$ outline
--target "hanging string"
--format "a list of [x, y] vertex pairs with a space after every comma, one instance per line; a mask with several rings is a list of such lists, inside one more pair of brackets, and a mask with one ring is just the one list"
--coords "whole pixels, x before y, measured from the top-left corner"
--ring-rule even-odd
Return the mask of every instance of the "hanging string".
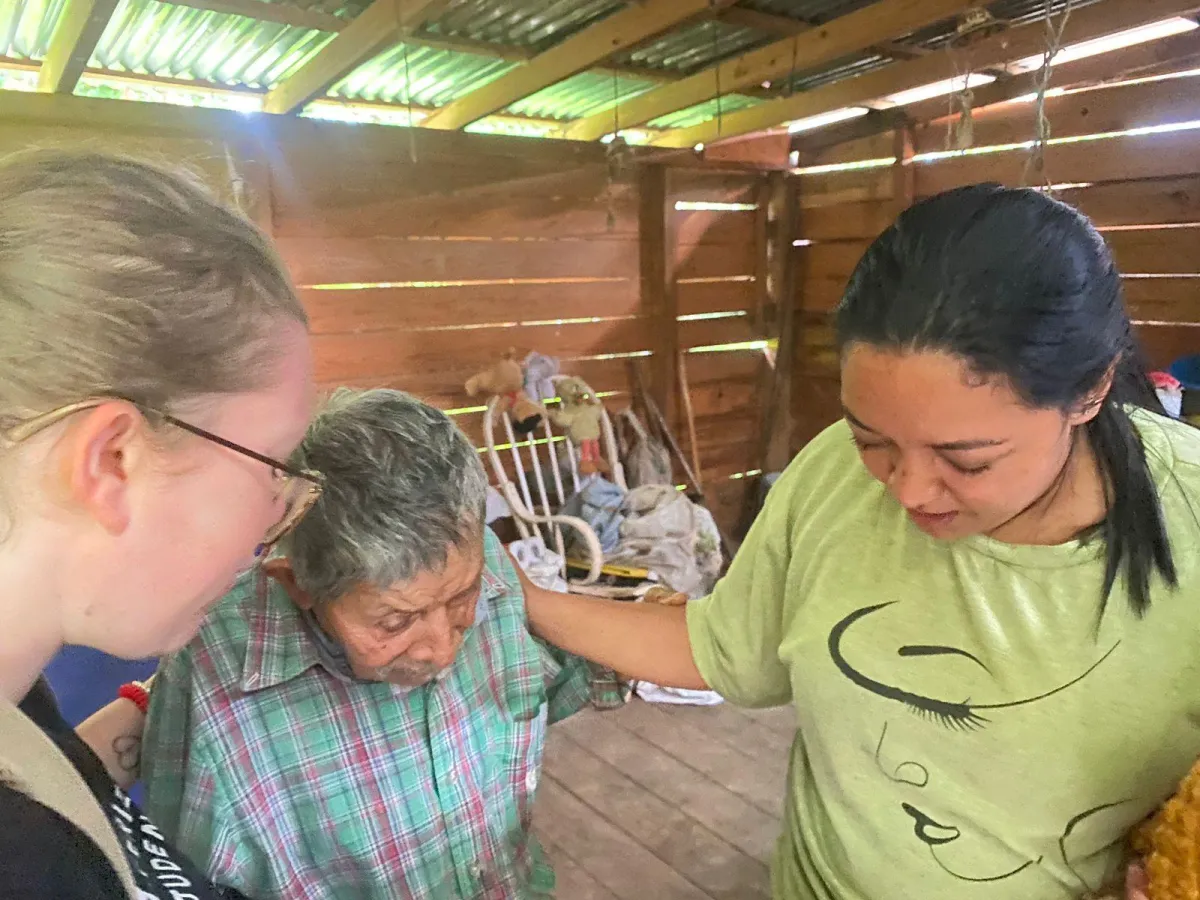
[[409, 44], [406, 40], [403, 46], [403, 57], [405, 88], [409, 136], [409, 150], [410, 160], [414, 165], [417, 161], [416, 124], [413, 117], [412, 87], [409, 63]]
[[[412, 86], [409, 62], [409, 42], [405, 39], [401, 45], [404, 76], [404, 103], [406, 107], [406, 111], [409, 142], [409, 155], [411, 163], [415, 164], [418, 158], [417, 147], [416, 124], [414, 120], [412, 94]], [[404, 25], [402, 9], [405, 0], [396, 0], [393, 5], [395, 16], [395, 24], [396, 34], [403, 38], [408, 38], [407, 30]]]
[[1056, 25], [1053, 16], [1053, 0], [1045, 0], [1044, 10], [1046, 34], [1046, 45], [1041, 66], [1035, 78], [1035, 134], [1033, 144], [1023, 173], [1022, 184], [1028, 186], [1034, 176], [1042, 182], [1044, 187], [1049, 188], [1050, 184], [1045, 171], [1045, 149], [1052, 133], [1045, 111], [1045, 101], [1052, 70], [1052, 61], [1061, 48], [1064, 33], [1072, 10], [1073, 0], [1065, 0], [1060, 17]]
[[716, 63], [714, 67], [716, 112], [716, 137], [720, 139], [723, 129], [722, 93], [721, 84], [721, 65], [719, 61], [719, 25], [715, 18], [710, 20], [710, 31], [712, 35], [712, 50], [713, 58]]

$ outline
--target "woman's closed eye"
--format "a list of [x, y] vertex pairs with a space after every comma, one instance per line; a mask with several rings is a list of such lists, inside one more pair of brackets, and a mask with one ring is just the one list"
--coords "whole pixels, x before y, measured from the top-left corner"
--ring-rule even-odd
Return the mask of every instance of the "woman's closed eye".
[[958, 460], [945, 456], [942, 458], [956, 471], [965, 475], [979, 475], [985, 473], [991, 469], [993, 465], [993, 461], [982, 462]]

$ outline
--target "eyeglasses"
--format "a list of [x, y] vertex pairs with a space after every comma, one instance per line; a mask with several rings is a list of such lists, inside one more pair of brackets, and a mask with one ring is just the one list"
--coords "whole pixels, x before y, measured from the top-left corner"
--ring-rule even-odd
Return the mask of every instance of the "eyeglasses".
[[[271, 467], [276, 486], [276, 497], [284, 503], [284, 511], [278, 522], [269, 528], [263, 538], [259, 553], [273, 545], [297, 524], [321, 496], [324, 478], [318, 471], [298, 469], [289, 464], [257, 452], [160, 411], [132, 403], [146, 417], [155, 417], [168, 424]], [[73, 414], [121, 398], [94, 398], [60, 407], [21, 422], [4, 432], [2, 438], [11, 444], [18, 444]]]

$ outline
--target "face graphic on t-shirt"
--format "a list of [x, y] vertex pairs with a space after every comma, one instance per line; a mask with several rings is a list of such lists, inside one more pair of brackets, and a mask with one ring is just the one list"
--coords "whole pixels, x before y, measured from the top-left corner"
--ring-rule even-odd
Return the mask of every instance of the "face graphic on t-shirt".
[[[958, 881], [980, 884], [1010, 880], [1046, 864], [1077, 879], [1081, 894], [1100, 888], [1093, 871], [1082, 875], [1080, 863], [1126, 830], [1136, 813], [1125, 796], [1098, 803], [1079, 797], [1078, 806], [1063, 806], [1061, 797], [1046, 796], [1030, 786], [1045, 779], [1055, 766], [1071, 764], [1040, 746], [1020, 747], [1015, 757], [1012, 744], [1002, 743], [1003, 730], [1017, 722], [1011, 716], [1047, 716], [1046, 703], [1082, 683], [1118, 651], [1119, 642], [1100, 648], [1071, 676], [1037, 685], [1001, 666], [994, 667], [963, 645], [968, 641], [920, 640], [906, 633], [897, 603], [882, 603], [854, 610], [834, 625], [828, 636], [828, 654], [840, 673], [857, 687], [889, 702], [881, 716], [873, 766], [890, 788], [879, 795], [885, 804], [894, 804], [894, 815], [884, 815], [927, 849], [932, 865]], [[953, 759], [960, 774], [951, 779], [939, 772], [939, 759]], [[1029, 837], [1044, 832], [1047, 819], [1055, 821], [1055, 834], [1040, 842]], [[978, 782], [975, 796], [964, 796], [964, 783]], [[996, 746], [1003, 747], [1003, 759], [986, 756]], [[985, 735], [997, 741], [971, 740]], [[1027, 778], [1031, 766], [1038, 777]]]

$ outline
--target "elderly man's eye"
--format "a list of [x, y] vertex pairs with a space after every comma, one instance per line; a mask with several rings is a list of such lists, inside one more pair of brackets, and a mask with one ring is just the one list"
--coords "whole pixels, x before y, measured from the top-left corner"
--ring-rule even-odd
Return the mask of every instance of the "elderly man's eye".
[[379, 623], [379, 627], [384, 631], [390, 634], [397, 634], [401, 633], [409, 628], [415, 620], [416, 616], [406, 615], [388, 617]]

